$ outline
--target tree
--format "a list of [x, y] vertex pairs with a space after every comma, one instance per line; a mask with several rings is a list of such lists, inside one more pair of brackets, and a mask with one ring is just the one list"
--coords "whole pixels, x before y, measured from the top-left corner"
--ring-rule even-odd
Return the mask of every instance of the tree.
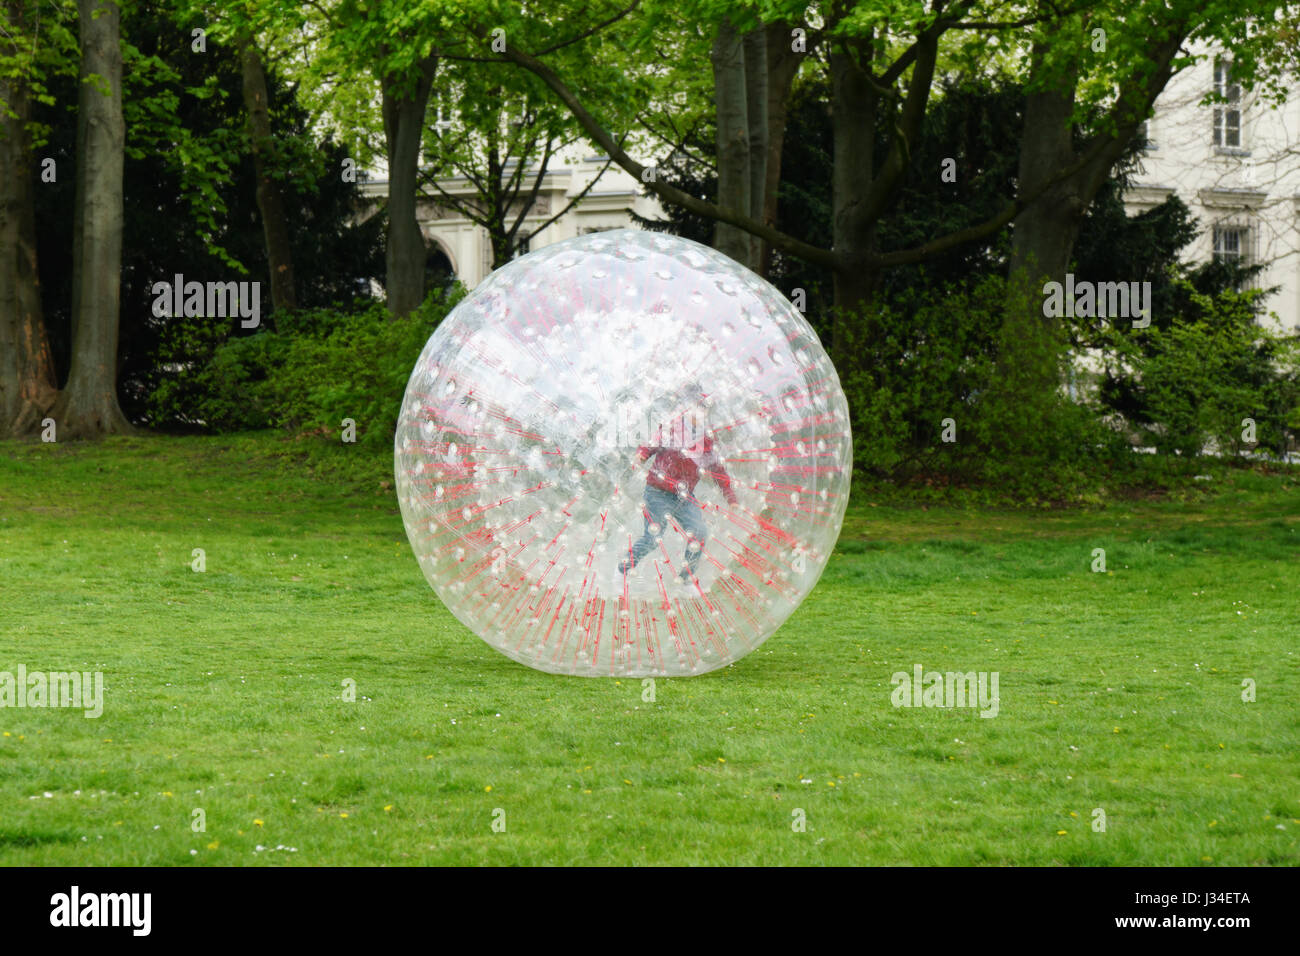
[[[597, 80], [588, 87], [620, 117], [632, 114], [632, 97], [608, 91], [632, 83], [609, 61], [596, 68], [590, 59], [580, 62], [577, 47], [611, 22], [605, 19], [586, 29], [570, 25], [574, 20], [585, 20], [589, 4], [566, 3], [540, 10], [483, 2], [467, 6], [428, 0], [406, 6], [339, 0], [331, 5], [311, 4], [311, 14], [321, 26], [320, 40], [301, 74], [308, 97], [333, 98], [323, 107], [364, 162], [382, 154], [387, 168], [388, 263], [387, 280], [390, 312], [395, 316], [407, 313], [421, 301], [427, 253], [416, 215], [420, 194], [420, 149], [433, 91], [455, 90], [458, 80], [448, 70], [448, 63], [501, 63], [496, 51], [505, 36], [529, 36], [547, 53], [556, 53], [567, 66], [578, 64]], [[268, 17], [287, 23], [304, 16], [299, 5], [283, 0], [261, 7]], [[365, 131], [378, 127], [383, 130], [382, 148], [375, 149]], [[503, 238], [512, 228], [507, 219], [496, 217], [503, 225], [497, 232], [498, 261]], [[494, 186], [489, 191], [499, 198], [516, 190], [510, 185], [503, 193]], [[500, 103], [487, 103], [488, 114], [500, 112]], [[376, 92], [381, 103], [377, 118], [373, 107]], [[356, 83], [359, 74], [368, 75], [371, 83]]]
[[52, 412], [63, 437], [94, 437], [131, 430], [117, 400], [116, 377], [120, 307], [119, 292], [123, 219], [123, 175], [125, 127], [122, 108], [121, 10], [114, 0], [78, 0], [79, 29], [82, 51], [78, 113], [76, 203], [73, 242], [73, 349], [69, 379]]
[[[752, 51], [752, 45], [737, 30], [728, 16], [719, 23], [711, 52], [716, 110], [717, 202], [726, 208], [741, 210], [747, 215], [751, 214], [754, 182], [749, 172], [753, 158], [750, 148], [751, 134], [749, 88], [762, 82], [762, 64], [747, 63], [746, 54]], [[713, 246], [719, 251], [752, 268], [757, 265], [749, 234], [737, 226], [724, 222], [716, 222]]]
[[[764, 91], [766, 126], [763, 144], [766, 150], [762, 168], [763, 180], [760, 192], [762, 199], [761, 219], [765, 225], [775, 226], [779, 212], [779, 190], [783, 167], [783, 150], [788, 125], [790, 92], [806, 50], [796, 49], [799, 45], [794, 39], [794, 28], [790, 22], [778, 20], [764, 26], [766, 84]], [[771, 243], [760, 239], [759, 265], [755, 271], [764, 276], [769, 276], [772, 268], [773, 250]]]
[[[708, 50], [711, 67], [711, 88], [695, 94], [706, 104], [712, 99], [711, 123], [716, 137], [710, 153], [717, 159], [707, 165], [716, 175], [718, 188], [712, 200], [723, 206], [742, 210], [751, 218], [774, 227], [777, 216], [782, 152], [788, 116], [788, 100], [792, 84], [809, 52], [807, 30], [794, 28], [805, 4], [786, 1], [764, 7], [765, 23], [750, 8], [732, 4], [719, 12], [707, 1], [687, 6], [685, 14], [704, 24], [704, 30], [714, 27]], [[695, 110], [683, 109], [687, 77], [678, 71], [664, 85], [675, 92], [671, 109], [645, 110], [637, 117], [643, 126], [676, 151], [683, 147], [695, 125]], [[768, 276], [774, 255], [770, 243], [724, 221], [714, 221], [712, 245], [753, 270]], [[694, 38], [679, 26], [673, 27], [671, 14], [661, 7], [652, 7], [645, 26], [679, 49], [681, 61], [690, 62]], [[675, 114], [685, 114], [686, 124], [675, 123]], [[821, 34], [814, 32], [812, 42], [814, 50]]]
[[[351, 0], [303, 5], [287, 0], [268, 0], [257, 4], [237, 5], [229, 11], [227, 29], [253, 36], [294, 32], [309, 35], [307, 54], [298, 58], [297, 77], [309, 90], [308, 99], [344, 92], [333, 105], [336, 120], [355, 130], [380, 125], [388, 178], [386, 260], [386, 287], [389, 312], [395, 317], [406, 315], [422, 302], [426, 249], [417, 218], [418, 165], [426, 112], [441, 56], [438, 45], [452, 23], [443, 4], [426, 0], [406, 6]], [[363, 160], [374, 154], [362, 136], [346, 138], [365, 153]], [[375, 92], [379, 93], [380, 109], [376, 119], [372, 107]], [[351, 90], [339, 85], [342, 76]]]
[[[837, 0], [810, 8], [804, 19], [821, 25], [807, 37], [828, 51], [835, 139], [833, 237], [829, 246], [812, 244], [755, 218], [738, 199], [705, 202], [662, 179], [651, 181], [586, 104], [595, 100], [578, 94], [563, 74], [539, 55], [508, 44], [504, 56], [539, 76], [572, 111], [587, 132], [621, 167], [646, 182], [661, 200], [760, 237], [776, 250], [833, 271], [836, 301], [841, 310], [861, 310], [870, 305], [885, 270], [928, 261], [962, 245], [998, 234], [1056, 184], [1077, 176], [1091, 182], [1117, 156], [1112, 147], [1133, 133], [1130, 113], [1158, 83], [1167, 58], [1172, 60], [1166, 42], [1177, 30], [1161, 29], [1150, 44], [1148, 20], [1166, 5], [1152, 0], [1150, 15], [1105, 0], [1081, 0], [1069, 7], [1053, 4], [1030, 6], [973, 0], [936, 0], [927, 6], [904, 7], [882, 0]], [[938, 170], [916, 170], [913, 150], [931, 103], [939, 68], [963, 69], [974, 64], [1012, 70], [1008, 49], [1029, 27], [1039, 30], [1031, 36], [1051, 36], [1053, 28], [1077, 57], [1078, 40], [1067, 27], [1078, 23], [1081, 11], [1100, 8], [1127, 32], [1126, 58], [1108, 61], [1107, 89], [1141, 87], [1112, 109], [1126, 113], [1111, 139], [1097, 141], [1065, 164], [1042, 163], [1049, 173], [1031, 176], [986, 219], [903, 248], [884, 248], [879, 226], [891, 210], [908, 175], [937, 176]], [[1167, 27], [1184, 21], [1201, 30], [1218, 23], [1218, 35], [1229, 36], [1250, 12], [1242, 0], [1229, 0], [1194, 14], [1193, 0], [1177, 0], [1158, 22]], [[712, 23], [743, 15], [745, 7], [738, 3], [709, 8]], [[850, 359], [833, 333], [831, 347], [837, 361]], [[1030, 120], [1032, 130], [1051, 128], [1051, 122]], [[719, 166], [720, 197], [726, 171]], [[779, 17], [790, 20], [790, 10], [780, 10]]]
[[[1233, 0], [1209, 6], [1197, 0], [1153, 0], [1149, 3], [1102, 3], [1084, 13], [1041, 22], [1035, 26], [1020, 148], [1019, 196], [1035, 196], [1015, 218], [1009, 273], [1030, 308], [1008, 310], [1005, 338], [1008, 343], [1064, 343], [1065, 329], [1033, 306], [1045, 278], [1061, 278], [1067, 272], [1083, 218], [1109, 176], [1137, 138], [1139, 126], [1151, 115], [1154, 103], [1174, 75], [1205, 57], [1188, 53], [1189, 42], [1233, 46], [1244, 76], [1271, 82], [1260, 58], [1272, 43], [1270, 6]], [[1009, 349], [1007, 359], [1025, 364], [1034, 351], [1042, 358], [1038, 368], [1020, 370], [1026, 388], [1039, 391], [1057, 386], [1056, 352], [1050, 348]], [[1252, 31], [1248, 25], [1259, 15], [1265, 27]], [[1123, 23], [1124, 29], [1106, 28], [1105, 24]]]
[[[1013, 198], [985, 221], [907, 249], [883, 251], [879, 248], [878, 224], [891, 208], [911, 163], [911, 152], [926, 114], [939, 55], [939, 39], [949, 32], [1010, 30], [1018, 25], [966, 20], [979, 5], [973, 0], [935, 0], [930, 9], [899, 11], [894, 4], [870, 2], [835, 2], [819, 12], [822, 27], [807, 39], [826, 46], [832, 87], [832, 115], [835, 129], [832, 234], [830, 246], [812, 244], [755, 218], [751, 205], [735, 199], [709, 203], [648, 172], [625, 151], [564, 78], [539, 56], [507, 43], [503, 56], [542, 79], [573, 113], [589, 136], [625, 170], [648, 184], [660, 199], [761, 238], [778, 251], [832, 271], [839, 314], [869, 306], [884, 270], [921, 261], [1003, 229], [1036, 194]], [[830, 347], [837, 364], [851, 362], [850, 342], [847, 334], [831, 334]], [[744, 194], [738, 177], [718, 164], [720, 198], [726, 175], [733, 179], [733, 197]], [[743, 10], [738, 4], [713, 13], [716, 23]], [[779, 95], [768, 77], [769, 104]], [[778, 22], [790, 22], [790, 11], [780, 11]], [[738, 119], [723, 121], [739, 129]], [[769, 148], [774, 137], [767, 129]]]
[[[123, 106], [127, 128], [126, 139], [117, 394], [123, 412], [131, 423], [170, 427], [176, 423], [154, 421], [149, 396], [186, 366], [203, 361], [214, 342], [257, 332], [241, 327], [239, 316], [185, 318], [153, 315], [154, 284], [182, 273], [187, 280], [251, 279], [261, 285], [261, 327], [272, 326], [271, 274], [257, 195], [258, 177], [252, 155], [235, 32], [215, 21], [175, 12], [171, 3], [137, 0], [122, 10]], [[266, 33], [259, 38], [274, 143], [263, 166], [281, 188], [299, 308], [351, 304], [383, 276], [383, 216], [355, 223], [359, 185], [340, 175], [347, 154], [341, 145], [317, 133], [317, 118], [307, 112], [277, 66], [291, 53], [287, 44]], [[76, 122], [76, 57], [70, 78], [59, 73], [47, 79], [48, 95], [33, 107], [34, 126], [46, 132], [39, 156], [57, 162], [58, 180], [38, 185], [36, 234], [42, 273], [42, 302], [57, 376], [66, 380], [70, 359], [72, 318], [71, 255], [75, 204]], [[206, 27], [206, 50], [194, 49], [192, 29]]]
[[[482, 226], [488, 233], [494, 270], [529, 248], [531, 239], [574, 207], [599, 182], [600, 172], [586, 186], [558, 208], [538, 211], [540, 190], [559, 153], [576, 140], [575, 125], [567, 111], [555, 104], [534, 77], [499, 63], [452, 63], [452, 69], [445, 70], [437, 94], [439, 118], [426, 133], [425, 163], [419, 174], [423, 194], [433, 191], [439, 206]], [[440, 181], [454, 174], [465, 181], [467, 189], [447, 188]], [[529, 216], [543, 215], [547, 218], [528, 224]], [[474, 104], [457, 110], [455, 104]]]
[[423, 282], [426, 253], [424, 238], [417, 220], [417, 198], [419, 171], [419, 152], [425, 117], [438, 60], [436, 56], [425, 56], [407, 70], [390, 69], [381, 74], [383, 124], [388, 158], [388, 198], [387, 279], [388, 307], [393, 316], [404, 316], [419, 306], [424, 296]]
[[6, 171], [0, 178], [0, 436], [27, 434], [36, 429], [57, 398], [57, 387], [52, 356], [44, 324], [36, 249], [31, 111], [34, 84], [39, 84], [37, 64], [38, 21], [22, 0], [9, 0], [4, 4], [5, 32], [11, 45], [0, 70], [0, 168]]
[[270, 276], [270, 288], [274, 310], [294, 310], [297, 306], [293, 261], [282, 191], [271, 168], [270, 155], [274, 148], [270, 117], [266, 76], [260, 53], [250, 35], [245, 33], [239, 36], [236, 46], [241, 65], [244, 104], [247, 111], [252, 154], [257, 178], [256, 198], [262, 221]]

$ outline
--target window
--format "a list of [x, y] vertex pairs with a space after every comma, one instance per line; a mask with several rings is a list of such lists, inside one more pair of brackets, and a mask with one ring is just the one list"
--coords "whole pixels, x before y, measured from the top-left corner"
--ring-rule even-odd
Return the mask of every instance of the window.
[[1232, 225], [1230, 226], [1215, 226], [1213, 232], [1213, 257], [1215, 261], [1238, 266], [1248, 266], [1248, 232], [1247, 227]]
[[1241, 148], [1241, 91], [1239, 83], [1233, 77], [1231, 60], [1220, 58], [1215, 60], [1214, 71], [1215, 92], [1227, 102], [1215, 104], [1213, 112], [1214, 121], [1213, 140], [1215, 146], [1221, 148]]
[[[1214, 227], [1213, 234], [1213, 258], [1215, 262], [1221, 263], [1234, 269], [1245, 269], [1251, 266], [1255, 258], [1252, 254], [1251, 243], [1253, 239], [1253, 233], [1248, 227], [1241, 225], [1223, 225]], [[1254, 283], [1252, 280], [1238, 274], [1234, 281], [1234, 287], [1240, 292]]]

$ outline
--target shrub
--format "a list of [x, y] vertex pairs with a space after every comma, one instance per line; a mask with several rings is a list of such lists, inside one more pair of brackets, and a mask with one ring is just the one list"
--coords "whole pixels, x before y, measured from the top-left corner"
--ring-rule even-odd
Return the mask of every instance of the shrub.
[[465, 292], [459, 287], [446, 297], [434, 295], [407, 317], [392, 320], [378, 302], [351, 313], [324, 308], [277, 315], [277, 330], [224, 339], [203, 319], [178, 320], [171, 332], [173, 346], [182, 354], [207, 353], [207, 358], [176, 366], [153, 392], [149, 401], [155, 421], [187, 424], [222, 433], [278, 426], [296, 433], [319, 433], [337, 441], [344, 418], [355, 421], [358, 444], [374, 446], [390, 445], [407, 380], [428, 337]]
[[[849, 326], [856, 345], [848, 361], [842, 361], [841, 376], [853, 420], [856, 467], [867, 477], [896, 483], [995, 486], [999, 494], [1032, 501], [1074, 496], [1094, 479], [1099, 461], [1112, 461], [1114, 436], [1098, 422], [1093, 410], [1071, 401], [1055, 383], [1065, 380], [1063, 344], [1053, 330], [1037, 322], [1028, 330], [1006, 322], [1012, 308], [1033, 319], [1041, 304], [1017, 299], [1005, 280], [994, 276], [969, 287], [911, 291], [903, 298], [881, 305]], [[950, 421], [951, 441], [945, 441], [945, 419]]]
[[1104, 339], [1105, 371], [1100, 392], [1102, 403], [1110, 410], [1122, 412], [1139, 440], [1163, 452], [1191, 456], [1200, 454], [1207, 447], [1233, 455], [1253, 446], [1243, 441], [1244, 419], [1254, 420], [1257, 447], [1281, 456], [1294, 444], [1300, 431], [1300, 339], [1275, 332], [1257, 323], [1259, 290], [1199, 293], [1181, 278], [1176, 284], [1184, 297], [1183, 313], [1162, 326], [1140, 330], [1113, 329]]

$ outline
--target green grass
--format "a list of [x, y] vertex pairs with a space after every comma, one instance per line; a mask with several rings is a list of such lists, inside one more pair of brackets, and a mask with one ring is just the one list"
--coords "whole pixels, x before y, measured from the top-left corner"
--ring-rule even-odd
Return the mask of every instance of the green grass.
[[[348, 448], [306, 459], [275, 437], [131, 438], [90, 445], [0, 444], [0, 670], [102, 670], [106, 686], [102, 718], [67, 709], [0, 709], [0, 864], [1066, 864], [1167, 865], [1294, 864], [1300, 859], [1300, 496], [1296, 476], [1223, 471], [1202, 501], [1140, 502], [1073, 511], [911, 509], [855, 499], [837, 552], [817, 588], [786, 626], [747, 659], [701, 678], [657, 680], [651, 704], [639, 680], [561, 678], [531, 671], [494, 652], [444, 611], [411, 555], [382, 462]], [[890, 676], [918, 663], [927, 669], [999, 672], [1001, 712], [892, 707]], [[1092, 549], [1105, 548], [1108, 572], [1092, 573]], [[192, 548], [205, 549], [206, 573], [191, 571]], [[1258, 701], [1242, 702], [1242, 679], [1256, 681]], [[1092, 831], [1093, 809], [1105, 810], [1106, 832]], [[206, 813], [206, 833], [191, 830], [194, 809]], [[342, 700], [344, 680], [356, 681], [357, 702]], [[805, 811], [806, 833], [792, 830], [793, 810]], [[505, 833], [492, 830], [496, 809], [504, 811]]]

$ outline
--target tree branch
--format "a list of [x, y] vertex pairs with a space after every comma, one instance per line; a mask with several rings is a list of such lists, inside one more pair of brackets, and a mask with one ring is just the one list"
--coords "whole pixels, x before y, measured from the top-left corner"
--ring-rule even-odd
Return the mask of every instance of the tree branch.
[[648, 179], [646, 167], [632, 159], [585, 107], [570, 88], [547, 66], [535, 57], [506, 43], [505, 58], [530, 71], [545, 83], [569, 109], [591, 139], [601, 147], [610, 158], [659, 197], [697, 215], [734, 225], [766, 240], [774, 247], [813, 264], [834, 268], [839, 264], [839, 257], [832, 251], [802, 241], [739, 213], [702, 200], [666, 183]]
[[886, 268], [917, 263], [962, 244], [984, 238], [996, 232], [1016, 218], [1024, 209], [1031, 205], [1052, 187], [1078, 173], [1101, 156], [1108, 144], [1109, 139], [1098, 139], [1082, 157], [1036, 187], [1007, 204], [999, 213], [982, 223], [959, 230], [912, 248], [868, 256], [865, 264], [877, 268]]
[[639, 6], [641, 0], [632, 0], [629, 6], [582, 32], [569, 39], [557, 42], [551, 46], [535, 52], [534, 55], [540, 57], [583, 40], [591, 36], [628, 15], [633, 10]]
[[530, 233], [525, 241], [529, 241], [534, 237], [569, 211], [576, 203], [587, 195], [612, 164], [612, 160], [607, 158], [599, 173], [576, 195], [559, 211], [537, 227]]

